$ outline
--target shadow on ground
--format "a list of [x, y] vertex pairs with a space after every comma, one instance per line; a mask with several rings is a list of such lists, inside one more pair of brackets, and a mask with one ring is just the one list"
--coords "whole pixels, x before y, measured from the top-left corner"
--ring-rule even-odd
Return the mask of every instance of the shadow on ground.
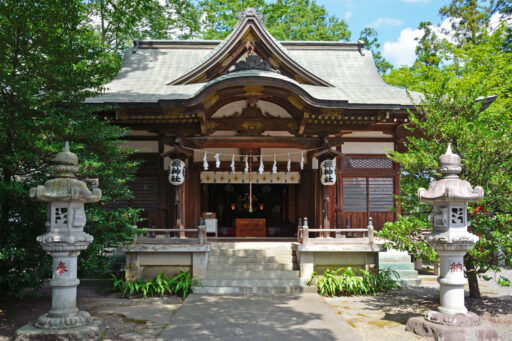
[[160, 339], [187, 340], [311, 340], [357, 340], [361, 337], [344, 321], [339, 318], [320, 297], [314, 294], [291, 295], [249, 295], [239, 296], [235, 295], [217, 296], [195, 295], [189, 297], [172, 320], [170, 326], [160, 335]]

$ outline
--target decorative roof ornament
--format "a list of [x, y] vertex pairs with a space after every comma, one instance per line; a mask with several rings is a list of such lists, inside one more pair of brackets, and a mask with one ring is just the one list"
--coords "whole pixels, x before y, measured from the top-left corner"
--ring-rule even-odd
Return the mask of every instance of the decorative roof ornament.
[[259, 55], [255, 54], [251, 54], [246, 57], [246, 60], [238, 61], [235, 65], [234, 69], [228, 71], [228, 73], [243, 71], [252, 70], [257, 70], [277, 73], [280, 74], [280, 70], [273, 69], [268, 61], [262, 59]]
[[249, 7], [240, 12], [236, 15], [236, 19], [239, 21], [243, 20], [246, 17], [254, 17], [261, 21], [263, 21], [264, 17], [262, 13], [257, 11], [257, 9], [252, 7]]
[[445, 200], [453, 200], [469, 202], [476, 202], [482, 200], [484, 193], [482, 186], [476, 186], [474, 189], [469, 182], [460, 179], [458, 174], [460, 174], [462, 170], [460, 156], [452, 153], [451, 146], [449, 143], [446, 153], [439, 157], [439, 173], [444, 174], [441, 179], [430, 184], [428, 190], [421, 188], [418, 189], [418, 197], [421, 202], [429, 202]]

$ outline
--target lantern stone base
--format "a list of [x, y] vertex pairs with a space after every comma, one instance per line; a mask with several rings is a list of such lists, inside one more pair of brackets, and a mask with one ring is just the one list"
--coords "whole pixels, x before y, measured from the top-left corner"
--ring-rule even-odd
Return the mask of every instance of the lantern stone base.
[[16, 331], [15, 341], [31, 341], [33, 340], [60, 341], [70, 340], [77, 341], [99, 340], [103, 334], [104, 326], [101, 320], [92, 319], [89, 324], [80, 326], [78, 327], [62, 329], [42, 329], [35, 327], [34, 322], [29, 323]]
[[464, 314], [446, 314], [435, 311], [429, 311], [425, 317], [414, 317], [409, 319], [406, 326], [406, 330], [422, 336], [429, 337], [436, 340], [451, 341], [493, 341], [498, 340], [498, 335], [494, 326], [489, 321], [483, 321], [475, 314], [471, 312]]

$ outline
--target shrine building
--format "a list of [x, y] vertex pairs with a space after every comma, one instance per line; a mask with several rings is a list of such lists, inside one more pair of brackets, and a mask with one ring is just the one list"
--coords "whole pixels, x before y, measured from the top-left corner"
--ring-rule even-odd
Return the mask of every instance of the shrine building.
[[[187, 40], [136, 40], [131, 51], [127, 52], [121, 69], [102, 95], [87, 100], [91, 105], [113, 105], [99, 113], [114, 118], [115, 123], [130, 128], [125, 145], [139, 150], [135, 157], [144, 161], [132, 186], [134, 197], [131, 201], [110, 203], [114, 207], [127, 206], [144, 209], [145, 226], [155, 230], [154, 238], [161, 234], [170, 237], [176, 228], [184, 231], [180, 236], [204, 223], [203, 219], [215, 219], [215, 224], [208, 224], [208, 241], [250, 238], [263, 241], [291, 241], [297, 239], [298, 227], [303, 226], [305, 216], [310, 229], [359, 229], [368, 227], [370, 217], [376, 230], [397, 217], [394, 196], [400, 193], [400, 170], [398, 165], [386, 157], [386, 153], [401, 148], [409, 110], [416, 110], [406, 90], [387, 85], [378, 74], [372, 55], [361, 42], [276, 41], [263, 25], [262, 16], [253, 9], [247, 9], [237, 17], [239, 22], [223, 41]], [[362, 235], [346, 232], [323, 235], [334, 239]], [[412, 93], [415, 103], [420, 94]]]

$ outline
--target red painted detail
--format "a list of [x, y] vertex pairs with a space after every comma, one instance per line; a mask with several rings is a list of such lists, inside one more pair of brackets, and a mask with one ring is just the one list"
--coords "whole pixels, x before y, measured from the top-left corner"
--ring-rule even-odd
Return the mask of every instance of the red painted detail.
[[61, 261], [60, 261], [56, 269], [56, 272], [60, 275], [61, 275], [65, 272], [69, 272], [68, 271], [66, 267], [65, 263], [64, 263]]
[[457, 263], [453, 262], [450, 266], [450, 272], [458, 272], [458, 271], [462, 272], [463, 270], [463, 265], [459, 262]]

